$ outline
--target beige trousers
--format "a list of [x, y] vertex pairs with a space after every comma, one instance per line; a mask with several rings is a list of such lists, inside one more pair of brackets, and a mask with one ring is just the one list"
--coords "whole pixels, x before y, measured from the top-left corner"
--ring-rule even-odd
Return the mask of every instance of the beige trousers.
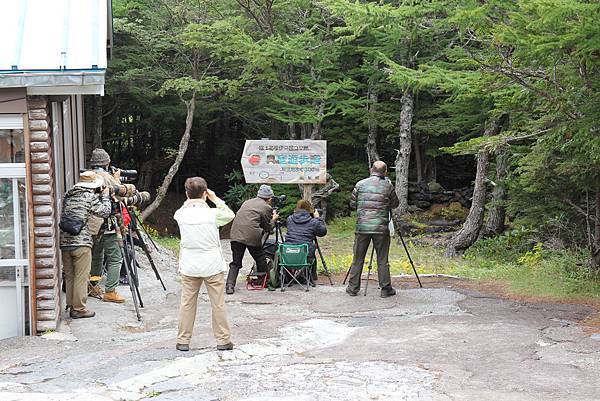
[[213, 333], [219, 345], [224, 345], [230, 343], [230, 329], [227, 320], [224, 298], [224, 290], [225, 284], [223, 272], [209, 277], [192, 277], [181, 274], [181, 283], [182, 285], [177, 344], [189, 344], [191, 340], [196, 315], [198, 295], [203, 282], [205, 284], [212, 309], [212, 325]]
[[62, 251], [63, 270], [65, 275], [66, 293], [66, 304], [76, 311], [81, 311], [85, 310], [86, 306], [88, 291], [88, 283], [91, 266], [91, 256], [92, 252], [90, 247], [82, 246], [72, 251]]

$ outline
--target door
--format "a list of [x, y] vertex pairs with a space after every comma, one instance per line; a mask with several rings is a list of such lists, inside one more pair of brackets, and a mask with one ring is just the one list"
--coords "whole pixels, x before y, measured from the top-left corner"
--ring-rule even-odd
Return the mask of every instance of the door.
[[0, 339], [15, 336], [27, 335], [30, 331], [29, 278], [28, 245], [27, 197], [25, 155], [25, 144], [23, 130], [23, 117], [19, 115], [0, 115], [0, 323]]

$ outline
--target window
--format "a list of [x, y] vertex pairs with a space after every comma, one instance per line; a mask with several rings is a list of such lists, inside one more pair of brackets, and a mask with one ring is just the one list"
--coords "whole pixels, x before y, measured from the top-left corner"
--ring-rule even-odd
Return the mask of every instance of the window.
[[24, 135], [22, 129], [0, 129], [0, 163], [25, 163], [24, 142]]

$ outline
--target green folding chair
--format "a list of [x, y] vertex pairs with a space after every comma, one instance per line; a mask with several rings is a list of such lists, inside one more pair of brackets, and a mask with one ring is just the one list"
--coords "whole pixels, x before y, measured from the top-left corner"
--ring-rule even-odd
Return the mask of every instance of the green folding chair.
[[[291, 284], [295, 281], [298, 284], [306, 290], [304, 291], [309, 291], [311, 270], [310, 268], [312, 264], [307, 262], [308, 254], [308, 244], [279, 244], [277, 250], [275, 262], [279, 269], [280, 279], [280, 285], [282, 293]], [[290, 276], [291, 280], [285, 283], [285, 278], [286, 274]], [[299, 280], [300, 276], [305, 278], [305, 284], [301, 283]]]

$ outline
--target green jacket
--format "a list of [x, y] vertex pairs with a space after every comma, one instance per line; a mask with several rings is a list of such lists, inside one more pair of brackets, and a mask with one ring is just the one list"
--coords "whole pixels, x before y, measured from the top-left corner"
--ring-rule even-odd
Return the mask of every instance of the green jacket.
[[369, 178], [363, 179], [356, 184], [351, 196], [350, 207], [357, 210], [357, 223], [355, 232], [362, 234], [389, 234], [388, 224], [389, 224], [391, 210], [399, 206], [399, 202], [393, 186], [388, 178], [373, 173]]
[[62, 214], [77, 218], [86, 221], [86, 223], [78, 235], [73, 235], [61, 230], [60, 235], [60, 247], [83, 246], [92, 247], [93, 243], [92, 237], [87, 223], [90, 216], [95, 216], [105, 218], [109, 216], [111, 211], [111, 205], [108, 196], [96, 194], [92, 189], [83, 188], [75, 186], [64, 195]]

